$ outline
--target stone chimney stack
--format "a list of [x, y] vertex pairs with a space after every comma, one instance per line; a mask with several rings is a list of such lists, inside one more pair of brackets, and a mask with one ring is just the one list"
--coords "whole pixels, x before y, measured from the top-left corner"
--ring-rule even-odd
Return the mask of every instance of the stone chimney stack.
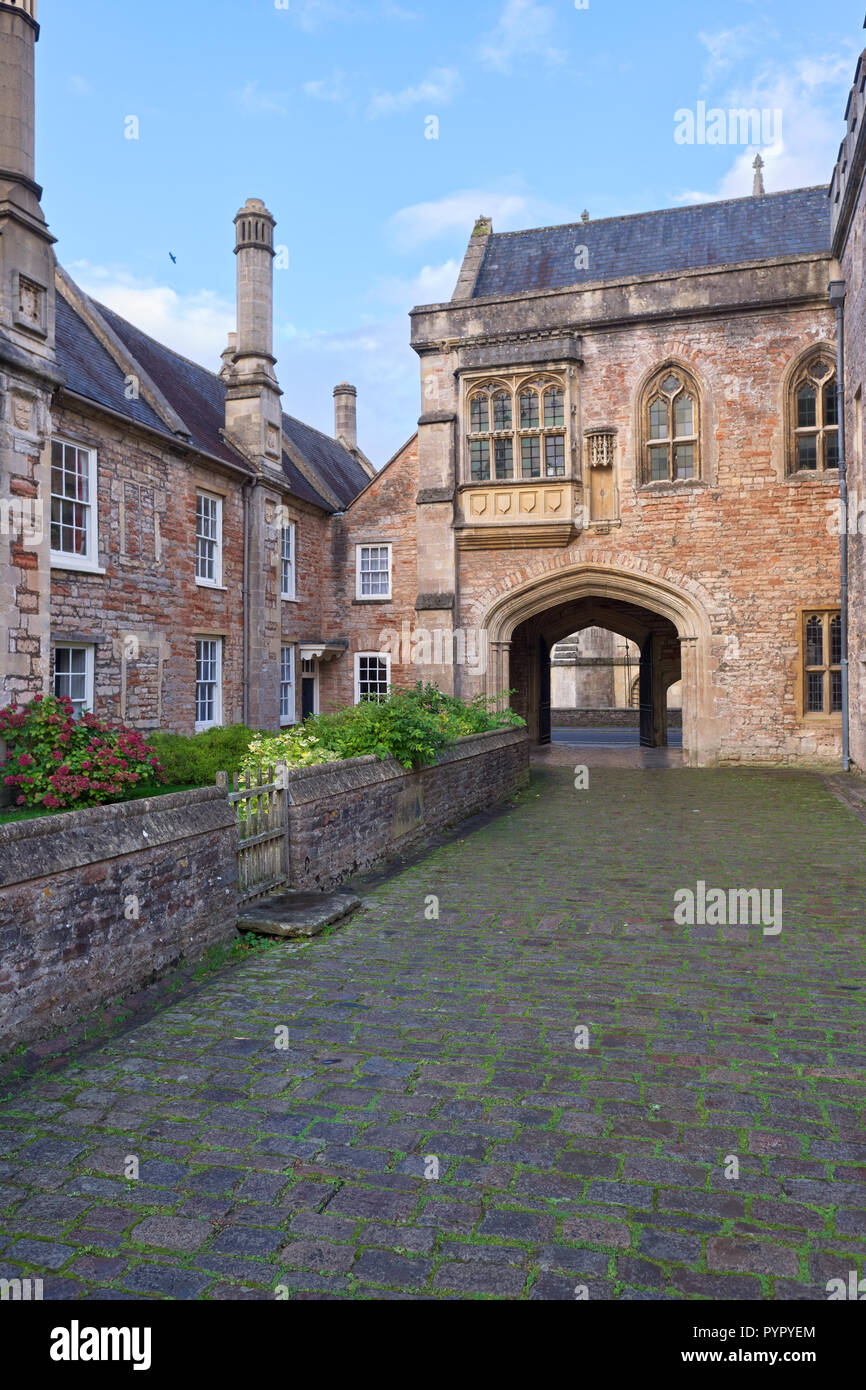
[[53, 238], [49, 235], [40, 203], [42, 190], [35, 181], [35, 46], [40, 32], [36, 19], [36, 0], [0, 0], [0, 233], [3, 251], [0, 267], [0, 324], [18, 345], [40, 357], [53, 357], [54, 309], [54, 277]]
[[39, 32], [36, 16], [35, 0], [5, 0], [0, 6], [0, 103], [0, 175], [5, 179], [17, 175], [32, 186], [35, 176], [35, 88], [34, 84], [35, 46]]
[[223, 374], [227, 384], [226, 407], [226, 431], [253, 460], [279, 465], [281, 457], [281, 393], [274, 370], [276, 360], [273, 354], [273, 301], [274, 219], [261, 200], [250, 198], [235, 216], [237, 269], [237, 332], [233, 358], [229, 364], [227, 352], [223, 354]]
[[357, 425], [356, 410], [357, 392], [355, 387], [344, 382], [337, 385], [333, 390], [335, 417], [335, 438], [351, 451], [357, 448]]

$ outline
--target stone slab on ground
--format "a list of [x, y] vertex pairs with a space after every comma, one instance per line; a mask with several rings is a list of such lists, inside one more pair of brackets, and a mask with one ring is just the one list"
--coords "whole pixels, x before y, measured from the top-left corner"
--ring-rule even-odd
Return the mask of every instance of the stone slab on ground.
[[348, 916], [362, 904], [360, 898], [347, 891], [328, 893], [290, 890], [245, 907], [238, 918], [238, 930], [280, 937], [311, 937], [319, 934], [328, 926]]

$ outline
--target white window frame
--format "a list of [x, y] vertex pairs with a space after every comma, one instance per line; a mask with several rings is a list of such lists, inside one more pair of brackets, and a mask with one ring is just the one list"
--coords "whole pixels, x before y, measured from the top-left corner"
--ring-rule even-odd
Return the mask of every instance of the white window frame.
[[[280, 540], [280, 565], [281, 599], [290, 601], [296, 599], [296, 524], [293, 520], [281, 525]], [[287, 533], [290, 537], [289, 580], [290, 588], [285, 586], [286, 563], [285, 544]]]
[[[73, 439], [57, 435], [52, 437], [50, 467], [53, 473], [54, 444], [75, 449], [87, 456], [87, 466], [88, 502], [80, 504], [87, 507], [87, 549], [81, 554], [50, 549], [50, 563], [53, 568], [101, 573], [106, 572], [99, 566], [98, 513], [98, 497], [97, 493], [98, 475], [97, 454], [96, 450]], [[51, 478], [49, 504], [49, 528], [52, 524], [54, 498], [62, 501], [59, 494], [54, 494]], [[49, 544], [52, 537], [49, 531]]]
[[[311, 679], [314, 683], [313, 715], [317, 715], [319, 711], [319, 660], [315, 658], [302, 658], [299, 682], [299, 691], [302, 695], [304, 679]], [[311, 670], [304, 670], [304, 666], [310, 666]]]
[[385, 698], [391, 683], [391, 654], [378, 651], [364, 651], [355, 653], [354, 672], [354, 686], [355, 704], [360, 704], [362, 699], [361, 688], [361, 660], [375, 658], [385, 664], [385, 683], [386, 687]]
[[195, 731], [200, 732], [213, 727], [222, 727], [223, 638], [219, 636], [195, 636], [194, 712], [197, 717], [199, 702], [198, 697], [199, 677], [199, 645], [205, 642], [214, 643], [215, 648], [216, 668], [213, 720], [194, 720]]
[[83, 651], [85, 655], [85, 687], [84, 708], [76, 713], [76, 717], [81, 713], [92, 712], [94, 708], [94, 691], [95, 649], [94, 644], [59, 640], [53, 643], [53, 658], [52, 693], [59, 698], [57, 690], [57, 654], [61, 651]]
[[[199, 587], [222, 588], [223, 546], [223, 497], [197, 487], [196, 492], [195, 561], [195, 582]], [[199, 560], [198, 547], [199, 534], [198, 525], [198, 504], [200, 498], [215, 504], [215, 537], [204, 538], [214, 541], [214, 578], [202, 577], [198, 571]]]
[[[382, 602], [391, 600], [393, 584], [393, 567], [392, 544], [387, 542], [371, 541], [356, 544], [356, 600], [363, 602]], [[386, 551], [388, 563], [387, 570], [388, 585], [387, 592], [378, 594], [363, 594], [362, 589], [362, 561], [363, 553], [374, 549]], [[382, 574], [382, 570], [372, 572]]]
[[[294, 725], [297, 721], [297, 698], [295, 649], [293, 645], [282, 645], [280, 652], [280, 726]], [[289, 690], [291, 710], [289, 714], [283, 714], [283, 692], [287, 685]], [[287, 653], [289, 657], [289, 678], [288, 682], [284, 680], [284, 660]]]

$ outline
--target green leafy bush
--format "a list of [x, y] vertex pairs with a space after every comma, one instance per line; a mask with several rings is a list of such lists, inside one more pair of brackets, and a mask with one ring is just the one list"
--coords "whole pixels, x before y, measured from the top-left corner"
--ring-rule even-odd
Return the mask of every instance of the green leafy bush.
[[369, 701], [334, 712], [310, 717], [303, 724], [274, 735], [259, 735], [251, 744], [243, 766], [252, 770], [283, 759], [295, 767], [373, 754], [383, 759], [391, 755], [409, 770], [432, 762], [441, 750], [462, 736], [502, 727], [524, 725], [523, 719], [509, 709], [495, 709], [496, 700], [477, 695], [470, 703], [444, 694], [434, 686], [419, 684], [409, 690], [392, 689], [382, 702]]
[[173, 785], [213, 786], [218, 771], [225, 771], [230, 775], [241, 768], [251, 742], [256, 736], [255, 731], [241, 724], [210, 729], [191, 736], [165, 732], [154, 733], [150, 741], [162, 765], [166, 781]]
[[119, 800], [142, 788], [155, 787], [164, 780], [157, 753], [136, 730], [109, 723], [88, 712], [77, 718], [70, 699], [37, 695], [24, 706], [11, 705], [0, 710], [0, 736], [6, 741], [7, 755], [1, 773], [16, 806], [55, 810], [81, 807]]

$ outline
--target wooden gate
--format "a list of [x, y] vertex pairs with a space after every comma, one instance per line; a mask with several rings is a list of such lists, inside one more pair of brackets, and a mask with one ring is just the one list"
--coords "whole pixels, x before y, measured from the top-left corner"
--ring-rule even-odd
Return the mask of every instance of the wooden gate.
[[281, 762], [265, 770], [260, 767], [254, 777], [249, 771], [233, 774], [231, 790], [225, 773], [217, 773], [217, 785], [223, 788], [237, 812], [239, 841], [238, 856], [238, 889], [240, 903], [286, 887], [288, 879], [287, 856], [287, 821], [286, 764]]

